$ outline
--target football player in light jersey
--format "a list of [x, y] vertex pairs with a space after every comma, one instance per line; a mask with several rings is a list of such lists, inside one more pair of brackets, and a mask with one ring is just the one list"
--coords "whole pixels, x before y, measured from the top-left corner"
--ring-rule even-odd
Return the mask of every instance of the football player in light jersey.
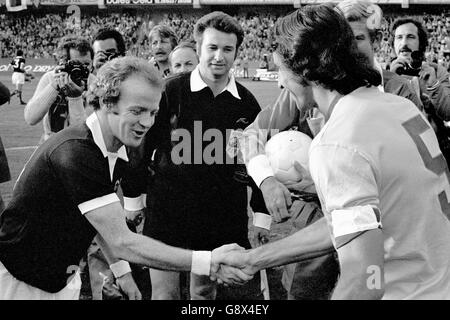
[[314, 139], [310, 149], [310, 170], [326, 217], [290, 236], [242, 254], [235, 254], [235, 264], [247, 265], [247, 272], [252, 273], [260, 269], [307, 259], [328, 252], [335, 246], [338, 253], [341, 274], [332, 295], [333, 299], [450, 299], [450, 195], [449, 172], [433, 130], [421, 112], [407, 99], [379, 91], [377, 87], [381, 82], [380, 76], [357, 51], [351, 28], [342, 15], [328, 5], [304, 7], [277, 22], [276, 33], [278, 45], [274, 62], [280, 66], [280, 82], [294, 94], [303, 93], [302, 88], [310, 86], [319, 109], [325, 116], [326, 124]]
[[12, 79], [12, 83], [15, 87], [16, 88], [11, 95], [12, 96], [16, 94], [17, 94], [21, 105], [25, 105], [27, 103], [23, 101], [22, 96], [22, 89], [23, 85], [25, 82], [25, 59], [23, 56], [23, 51], [19, 49], [18, 51], [17, 49], [17, 56], [11, 61], [10, 65], [13, 69]]
[[[313, 99], [310, 87], [303, 87], [304, 93], [293, 96], [287, 88], [283, 88], [275, 103], [264, 108], [253, 123], [245, 129], [241, 149], [245, 159], [249, 173], [260, 187], [265, 197], [267, 206], [272, 213], [273, 221], [269, 219], [263, 220], [256, 229], [259, 234], [269, 234], [270, 222], [276, 222], [288, 218], [294, 226], [292, 233], [307, 226], [316, 220], [321, 214], [321, 209], [315, 210], [319, 205], [314, 201], [305, 201], [305, 196], [299, 201], [297, 197], [291, 198], [290, 191], [300, 193], [312, 187], [310, 179], [305, 179], [299, 183], [286, 186], [275, 179], [270, 166], [267, 162], [264, 147], [267, 140], [271, 138], [270, 132], [274, 129], [287, 130], [293, 127], [311, 137], [315, 136], [323, 126], [325, 120], [318, 110]], [[412, 101], [419, 109], [423, 109], [422, 103], [410, 86], [409, 81], [391, 72], [382, 69], [374, 58], [374, 53], [378, 45], [381, 32], [382, 11], [379, 7], [368, 0], [345, 0], [338, 3], [337, 6], [351, 26], [356, 42], [358, 50], [365, 56], [370, 64], [377, 69], [382, 77], [382, 85], [378, 87], [379, 90], [404, 97]], [[339, 271], [338, 264], [326, 259], [326, 255], [315, 259], [285, 266], [282, 282], [288, 293], [288, 299], [320, 299], [328, 296], [335, 284]], [[324, 260], [324, 264], [317, 261]], [[329, 262], [327, 268], [325, 262]]]

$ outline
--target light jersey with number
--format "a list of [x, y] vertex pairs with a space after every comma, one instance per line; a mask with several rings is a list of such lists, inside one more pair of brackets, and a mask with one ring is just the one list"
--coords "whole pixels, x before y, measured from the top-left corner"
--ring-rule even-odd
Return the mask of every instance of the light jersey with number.
[[25, 59], [21, 56], [17, 56], [12, 60], [11, 64], [13, 68], [13, 72], [25, 73]]
[[[384, 240], [385, 299], [450, 299], [450, 236], [449, 205], [450, 195], [449, 174], [445, 160], [441, 153], [433, 130], [414, 104], [402, 97], [380, 92], [376, 87], [358, 89], [340, 99], [335, 106], [327, 123], [313, 141], [310, 150], [310, 169], [331, 231], [333, 242], [337, 247], [352, 235], [367, 230], [381, 228]], [[368, 270], [369, 277], [374, 270]], [[377, 285], [376, 281], [367, 285]]]

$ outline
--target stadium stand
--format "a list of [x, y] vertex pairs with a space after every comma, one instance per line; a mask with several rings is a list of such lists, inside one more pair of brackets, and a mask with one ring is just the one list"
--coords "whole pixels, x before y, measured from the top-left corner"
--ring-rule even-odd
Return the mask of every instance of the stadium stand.
[[[89, 38], [101, 27], [107, 26], [115, 28], [124, 35], [129, 49], [128, 54], [148, 58], [149, 54], [148, 32], [155, 24], [167, 24], [175, 31], [181, 41], [192, 39], [192, 33], [195, 22], [205, 11], [192, 11], [162, 12], [156, 15], [147, 11], [134, 10], [115, 12], [90, 9], [82, 12], [79, 34]], [[26, 53], [26, 58], [51, 58], [56, 44], [66, 32], [70, 16], [63, 11], [53, 12], [47, 10], [28, 10], [16, 13], [0, 12], [0, 57], [7, 58], [13, 56], [17, 47], [21, 47]], [[418, 19], [425, 24], [429, 33], [429, 44], [426, 58], [450, 68], [450, 17], [445, 8], [440, 14], [434, 13], [412, 13], [408, 11], [401, 11], [388, 8], [394, 12], [385, 12], [385, 17], [382, 27], [383, 35], [377, 55], [377, 59], [380, 63], [388, 65], [392, 57], [391, 38], [389, 27], [395, 18], [408, 15]], [[266, 54], [269, 58], [274, 38], [273, 31], [273, 26], [278, 17], [292, 10], [292, 7], [286, 6], [274, 11], [260, 7], [251, 11], [247, 9], [234, 15], [243, 26], [246, 35], [239, 54], [240, 59], [246, 58], [250, 61], [261, 62]]]

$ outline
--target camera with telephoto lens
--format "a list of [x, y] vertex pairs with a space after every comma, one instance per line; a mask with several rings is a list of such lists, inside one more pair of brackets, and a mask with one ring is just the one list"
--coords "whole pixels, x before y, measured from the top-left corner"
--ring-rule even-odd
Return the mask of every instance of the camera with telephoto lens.
[[70, 60], [64, 64], [64, 68], [60, 69], [60, 72], [67, 72], [70, 78], [76, 85], [81, 86], [83, 81], [86, 86], [90, 71], [88, 67], [82, 63], [76, 60]]
[[89, 76], [89, 68], [79, 61], [75, 60], [69, 60], [64, 64], [64, 68], [60, 69], [59, 72], [67, 72], [70, 78], [77, 86], [81, 86], [83, 84], [83, 80], [85, 85], [87, 84], [87, 80]]
[[413, 51], [411, 54], [411, 62], [410, 64], [406, 64], [403, 66], [398, 67], [395, 71], [398, 75], [400, 75], [413, 76], [418, 77], [421, 70], [423, 58], [422, 59], [422, 54], [418, 51]]

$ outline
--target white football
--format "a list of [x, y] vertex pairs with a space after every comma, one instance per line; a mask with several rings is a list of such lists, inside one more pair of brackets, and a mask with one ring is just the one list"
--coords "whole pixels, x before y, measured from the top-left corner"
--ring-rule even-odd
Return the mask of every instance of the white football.
[[292, 184], [300, 181], [302, 177], [294, 167], [294, 162], [297, 161], [309, 172], [309, 150], [312, 139], [305, 134], [294, 130], [290, 130], [281, 132], [273, 136], [265, 145], [265, 153], [268, 158], [276, 179], [284, 184]]

